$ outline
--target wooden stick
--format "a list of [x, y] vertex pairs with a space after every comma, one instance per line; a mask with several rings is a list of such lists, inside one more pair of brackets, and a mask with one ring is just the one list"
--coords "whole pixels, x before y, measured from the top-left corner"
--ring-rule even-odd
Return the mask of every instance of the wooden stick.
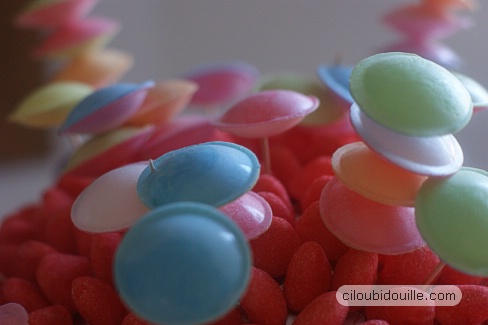
[[441, 262], [439, 262], [433, 270], [425, 280], [423, 284], [425, 285], [429, 285], [432, 284], [440, 273], [446, 264], [447, 263]]

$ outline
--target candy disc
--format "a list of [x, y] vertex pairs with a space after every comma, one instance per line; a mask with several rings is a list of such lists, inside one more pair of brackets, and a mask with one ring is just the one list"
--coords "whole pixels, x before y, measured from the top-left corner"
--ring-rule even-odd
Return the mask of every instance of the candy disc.
[[272, 136], [278, 134], [287, 130], [299, 123], [305, 116], [316, 110], [319, 105], [319, 100], [313, 96], [306, 96], [297, 92], [289, 90], [266, 90], [250, 96], [239, 102], [233, 106], [222, 116], [214, 122], [214, 125], [221, 130], [228, 132], [235, 135], [250, 138], [260, 138]]
[[15, 122], [32, 127], [45, 128], [61, 125], [64, 121], [72, 109], [81, 101], [93, 92], [93, 88], [86, 84], [78, 82], [65, 81], [63, 82], [53, 82], [46, 85], [35, 91], [22, 101], [12, 114], [8, 118]]
[[66, 119], [60, 129], [60, 133], [99, 133], [107, 131], [121, 125], [133, 115], [136, 113], [147, 94], [148, 89], [154, 86], [154, 81], [149, 81], [141, 84], [122, 83], [103, 88], [92, 93], [75, 106]]
[[444, 68], [417, 55], [397, 52], [377, 54], [364, 59], [355, 66], [351, 74], [350, 83], [351, 94], [363, 112], [370, 118], [380, 124], [397, 132], [412, 136], [422, 136], [426, 137], [444, 135], [460, 131], [469, 121], [472, 114], [472, 104], [470, 95], [458, 78]]
[[452, 73], [461, 81], [468, 91], [471, 97], [473, 104], [473, 111], [477, 111], [488, 108], [488, 92], [486, 88], [482, 85], [473, 79], [463, 74], [455, 72], [457, 73]]
[[222, 105], [239, 100], [248, 94], [254, 86], [260, 74], [258, 70], [253, 66], [244, 62], [235, 61], [231, 62], [221, 62], [199, 66], [193, 70], [188, 72], [183, 78], [197, 84], [198, 88], [191, 100], [190, 104], [196, 106], [211, 106]]
[[98, 233], [117, 231], [123, 230], [129, 227], [138, 219], [143, 215], [148, 212], [148, 208], [140, 201], [137, 195], [136, 187], [139, 176], [147, 165], [147, 163], [135, 163], [117, 168], [108, 172], [97, 179], [86, 188], [78, 197], [72, 206], [71, 217], [74, 224], [77, 228], [87, 232]]
[[271, 224], [273, 213], [270, 206], [266, 200], [259, 195], [251, 191], [249, 191], [234, 201], [222, 206], [219, 210], [233, 220], [243, 232], [247, 239], [250, 240], [257, 237], [266, 231]]
[[148, 207], [152, 208], [179, 201], [192, 201], [204, 203], [215, 206], [221, 206], [236, 199], [253, 187], [259, 177], [260, 165], [254, 153], [245, 147], [236, 144], [225, 142], [209, 142], [187, 147], [169, 152], [154, 160], [152, 164], [145, 169], [139, 179], [137, 187], [138, 194], [141, 199]]
[[319, 66], [317, 72], [320, 79], [339, 99], [341, 99], [344, 104], [347, 108], [353, 103], [353, 99], [350, 93], [349, 84], [349, 79], [353, 68], [350, 66], [336, 64], [332, 65], [327, 65]]
[[472, 168], [462, 167], [458, 172], [451, 176], [444, 178], [430, 178], [421, 186], [415, 205], [417, 225], [425, 241], [440, 258], [451, 266], [465, 273], [482, 276], [488, 276], [488, 255], [486, 249], [488, 245], [488, 172]]
[[418, 174], [433, 176], [444, 176], [449, 175], [455, 172], [461, 167], [464, 160], [464, 156], [461, 147], [455, 137], [451, 135], [428, 137], [415, 137], [403, 135], [395, 132], [376, 123], [363, 114], [355, 103], [354, 103], [351, 107], [350, 114], [352, 125], [366, 144], [379, 154], [394, 163], [406, 169]]
[[114, 266], [115, 282], [122, 299], [134, 313], [155, 324], [180, 325], [192, 325], [209, 323], [221, 317], [235, 307], [248, 285], [251, 263], [250, 250], [246, 239], [233, 221], [213, 207], [196, 202], [180, 202], [157, 208], [148, 213], [133, 226], [124, 237], [116, 253]]
[[15, 303], [6, 303], [0, 306], [0, 324], [5, 325], [29, 325], [29, 315], [27, 311], [21, 304]]
[[309, 126], [322, 125], [328, 124], [336, 121], [345, 115], [345, 111], [343, 107], [334, 100], [332, 95], [327, 90], [327, 88], [314, 78], [307, 76], [290, 73], [286, 74], [280, 74], [268, 76], [263, 80], [259, 88], [259, 91], [277, 89], [284, 89], [296, 91], [303, 94], [317, 97], [320, 103], [316, 110], [308, 115], [302, 120], [301, 124]]
[[427, 177], [415, 174], [388, 161], [370, 149], [363, 142], [356, 142], [344, 146], [338, 149], [332, 156], [332, 166], [337, 177], [348, 187], [354, 191], [372, 200], [385, 204], [407, 206], [413, 206], [418, 189]]
[[327, 183], [322, 192], [320, 198], [320, 211], [322, 219], [329, 231], [345, 244], [355, 249], [391, 255], [409, 252], [425, 245], [416, 227], [413, 207], [405, 207], [386, 205], [370, 200], [350, 190], [338, 178], [334, 178]]

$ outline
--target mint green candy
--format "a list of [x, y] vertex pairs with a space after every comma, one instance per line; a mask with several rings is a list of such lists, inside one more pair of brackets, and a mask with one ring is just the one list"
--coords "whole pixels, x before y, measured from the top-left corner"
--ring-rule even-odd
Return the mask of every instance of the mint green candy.
[[413, 136], [436, 136], [454, 133], [462, 129], [469, 121], [472, 115], [473, 107], [470, 95], [459, 79], [446, 69], [417, 55], [398, 52], [391, 52], [373, 55], [359, 62], [353, 69], [350, 79], [350, 88], [351, 94], [363, 112], [369, 117], [378, 123], [397, 132]]
[[469, 274], [488, 277], [488, 172], [479, 169], [462, 167], [459, 171], [451, 176], [443, 178], [429, 178], [422, 185], [417, 195], [415, 209], [417, 226], [426, 243], [444, 262], [461, 271]]

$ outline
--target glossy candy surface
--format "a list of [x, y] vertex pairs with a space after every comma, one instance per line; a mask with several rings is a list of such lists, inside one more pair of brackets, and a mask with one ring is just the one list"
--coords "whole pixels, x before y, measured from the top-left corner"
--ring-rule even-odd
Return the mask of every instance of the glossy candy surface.
[[488, 245], [488, 202], [486, 198], [488, 194], [488, 173], [483, 170], [473, 168], [463, 167], [455, 174], [446, 178], [435, 178], [429, 179], [421, 186], [416, 202], [416, 221], [419, 229], [426, 242], [439, 257], [451, 266], [463, 272], [475, 275], [488, 276], [488, 255], [485, 250]]
[[116, 286], [126, 304], [137, 314], [154, 323], [173, 325], [183, 324], [187, 325], [207, 323], [221, 317], [232, 309], [247, 287], [251, 264], [250, 252], [247, 241], [234, 222], [216, 209], [204, 204], [192, 202], [181, 202], [164, 206], [153, 210], [146, 215], [128, 231], [115, 254], [115, 276]]
[[137, 195], [136, 187], [139, 176], [147, 165], [147, 163], [134, 163], [114, 169], [106, 173], [97, 179], [84, 190], [78, 197], [74, 203], [71, 210], [71, 218], [74, 224], [77, 228], [87, 232], [95, 233], [110, 232], [123, 230], [129, 227], [144, 214], [148, 212], [148, 208], [140, 201]]
[[344, 146], [338, 149], [332, 157], [332, 166], [337, 177], [348, 187], [357, 193], [375, 201], [385, 204], [391, 205], [414, 206], [415, 197], [419, 188], [427, 177], [412, 173], [394, 164], [385, 159], [370, 149], [363, 142], [356, 142]]
[[320, 211], [323, 222], [331, 233], [347, 245], [358, 250], [393, 255], [409, 252], [425, 245], [416, 227], [413, 207], [405, 207], [385, 205], [368, 199], [348, 189], [337, 177], [328, 182], [322, 191], [320, 198]]
[[464, 156], [461, 148], [456, 138], [452, 135], [425, 137], [416, 137], [400, 134], [382, 126], [370, 119], [362, 113], [357, 105], [353, 104], [350, 111], [350, 117], [353, 126], [366, 144], [382, 156], [394, 163], [406, 169], [418, 174], [433, 176], [442, 176], [449, 175], [457, 171], [461, 167], [464, 160]]
[[396, 52], [373, 55], [359, 62], [352, 71], [350, 81], [351, 94], [363, 112], [378, 123], [397, 132], [412, 136], [438, 136], [456, 132], [463, 128], [470, 120], [472, 113], [472, 104], [470, 95], [464, 86], [454, 75], [444, 68], [417, 55]]
[[85, 98], [75, 106], [66, 119], [60, 129], [60, 133], [98, 133], [106, 131], [121, 125], [134, 114], [135, 114], [146, 96], [148, 89], [154, 85], [154, 82], [149, 81], [141, 84], [123, 83], [117, 84], [103, 88], [94, 92]]
[[222, 116], [214, 122], [214, 125], [221, 130], [228, 132], [235, 135], [250, 138], [260, 138], [272, 136], [280, 133], [296, 125], [307, 115], [317, 109], [319, 102], [317, 98], [313, 96], [306, 96], [297, 92], [289, 90], [268, 90], [259, 92], [244, 99], [233, 106]]
[[179, 201], [192, 201], [204, 203], [218, 207], [233, 201], [252, 188], [259, 176], [260, 170], [260, 165], [254, 153], [245, 147], [232, 143], [215, 141], [191, 146], [169, 152], [154, 160], [152, 164], [145, 169], [138, 180], [137, 191], [140, 198], [148, 207], [152, 208]]
[[225, 214], [237, 224], [248, 240], [254, 239], [266, 231], [272, 223], [273, 212], [268, 202], [259, 195], [252, 191], [249, 191], [237, 199], [219, 208], [219, 210]]

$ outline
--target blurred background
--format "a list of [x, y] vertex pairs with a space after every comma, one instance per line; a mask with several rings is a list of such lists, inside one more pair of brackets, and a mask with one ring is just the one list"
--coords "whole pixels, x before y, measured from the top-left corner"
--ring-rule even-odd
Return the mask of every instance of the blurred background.
[[[407, 4], [415, 4], [417, 0], [245, 0], [208, 0], [204, 1], [186, 0], [102, 0], [90, 15], [108, 16], [123, 24], [120, 33], [109, 43], [109, 47], [126, 51], [135, 57], [135, 65], [124, 78], [125, 81], [138, 82], [150, 79], [161, 80], [177, 77], [199, 64], [222, 60], [241, 60], [255, 65], [262, 73], [295, 72], [315, 75], [317, 65], [332, 63], [339, 56], [344, 64], [353, 65], [363, 58], [380, 51], [400, 39], [400, 35], [381, 22], [382, 16], [394, 9]], [[0, 9], [2, 13], [0, 43], [2, 58], [0, 106], [0, 217], [17, 209], [24, 204], [39, 201], [42, 190], [52, 183], [57, 171], [69, 153], [68, 144], [51, 132], [42, 132], [11, 125], [4, 118], [21, 99], [46, 81], [50, 68], [30, 59], [29, 52], [38, 42], [40, 36], [28, 31], [15, 29], [11, 25], [12, 17], [29, 1], [2, 1]], [[443, 42], [460, 56], [464, 63], [458, 70], [488, 87], [488, 46], [486, 41], [488, 26], [488, 4], [480, 1], [474, 11], [461, 11], [462, 15], [472, 20], [472, 27], [457, 31]], [[465, 152], [465, 165], [488, 169], [488, 153], [484, 138], [488, 121], [488, 112], [480, 112], [466, 128], [456, 135]]]

